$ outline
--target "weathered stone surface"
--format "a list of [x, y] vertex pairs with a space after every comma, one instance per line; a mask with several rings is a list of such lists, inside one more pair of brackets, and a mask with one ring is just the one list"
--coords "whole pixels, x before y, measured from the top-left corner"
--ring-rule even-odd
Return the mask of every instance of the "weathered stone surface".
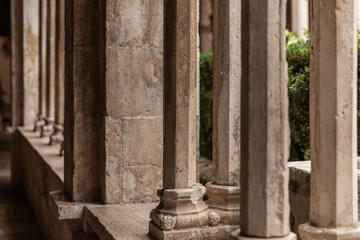
[[[69, 3], [66, 13], [73, 13], [73, 16], [66, 17], [66, 56], [68, 65], [66, 75], [66, 101], [67, 111], [65, 119], [65, 160], [70, 171], [65, 184], [70, 195], [79, 195], [73, 200], [84, 201], [101, 201], [105, 203], [138, 202], [156, 200], [156, 188], [161, 188], [162, 164], [162, 13], [162, 1], [122, 1], [114, 0], [103, 2], [99, 1], [90, 4], [86, 1], [79, 0]], [[131, 179], [139, 179], [140, 175], [144, 181], [133, 181]], [[105, 25], [100, 21], [105, 20]]]
[[24, 100], [23, 77], [24, 66], [23, 45], [23, 0], [14, 0], [10, 1], [11, 7], [11, 57], [11, 112], [12, 126], [20, 126], [24, 124], [24, 105], [23, 98]]
[[107, 17], [106, 24], [106, 28], [107, 34], [106, 43], [109, 48], [116, 47], [139, 47], [143, 48], [145, 46], [151, 48], [157, 48], [162, 49], [163, 43], [163, 36], [162, 32], [163, 28], [163, 13], [162, 15], [163, 5], [162, 1], [158, 0], [111, 0], [106, 2], [106, 13]]
[[142, 47], [108, 47], [106, 51], [107, 63], [107, 84], [106, 93], [109, 99], [106, 104], [106, 110], [109, 115], [113, 117], [126, 117], [149, 116], [161, 116], [162, 114], [162, 57], [162, 48], [148, 47], [146, 45]]
[[16, 155], [20, 158], [21, 164], [21, 169], [16, 170], [22, 172], [23, 182], [23, 187], [30, 206], [31, 206], [36, 217], [37, 222], [42, 228], [44, 239], [55, 240], [66, 240], [71, 239], [71, 233], [65, 224], [58, 221], [57, 217], [52, 212], [48, 202], [48, 195], [50, 191], [63, 191], [64, 162], [62, 157], [58, 156], [58, 146], [48, 146], [48, 140], [44, 138], [39, 138], [38, 133], [34, 133], [29, 127], [28, 129], [21, 129], [17, 132], [15, 140], [16, 144], [16, 151], [21, 154]]
[[[242, 235], [239, 229], [231, 234], [231, 240], [251, 240], [255, 238], [251, 237], [250, 237]], [[274, 240], [296, 240], [297, 238], [295, 234], [291, 232], [289, 234], [283, 237], [277, 237], [267, 238], [265, 239]]]
[[242, 232], [246, 235], [253, 238], [259, 237], [266, 238], [280, 238], [290, 233], [289, 222], [288, 177], [287, 163], [289, 156], [290, 137], [288, 117], [287, 74], [285, 55], [285, 18], [286, 0], [268, 0], [264, 1], [242, 0], [242, 48], [242, 75], [241, 134], [241, 222], [240, 227]]
[[214, 0], [214, 71], [213, 100], [214, 104], [213, 137], [213, 184], [239, 186], [240, 184], [240, 111], [241, 57], [240, 47], [241, 41], [240, 24], [241, 2], [237, 0], [220, 1]]
[[23, 0], [23, 60], [24, 58], [23, 67], [24, 67], [23, 74], [23, 99], [24, 107], [23, 109], [24, 113], [23, 117], [24, 117], [23, 123], [25, 126], [32, 125], [35, 121], [37, 116], [38, 110], [38, 96], [39, 92], [38, 90], [39, 68], [39, 0]]
[[360, 233], [360, 226], [356, 225], [352, 227], [348, 227], [328, 228], [315, 227], [307, 223], [306, 224], [302, 224], [299, 228], [300, 236], [301, 234], [301, 239], [308, 240], [316, 240], [320, 239], [333, 240], [348, 240], [359, 239]]
[[86, 207], [86, 221], [96, 233], [100, 239], [118, 240], [119, 239], [141, 239], [148, 240], [152, 239], [148, 234], [148, 223], [150, 219], [149, 214], [150, 210], [156, 206], [156, 203], [138, 203], [134, 204], [100, 207], [102, 206], [92, 207]]
[[[313, 239], [314, 235], [313, 230], [318, 231], [322, 228], [335, 228], [323, 234], [327, 235], [334, 234], [334, 240], [339, 231], [335, 229], [344, 227], [355, 228], [358, 224], [358, 207], [356, 174], [357, 164], [356, 160], [357, 146], [356, 116], [357, 66], [356, 40], [357, 36], [355, 17], [355, 1], [337, 1], [313, 0], [311, 11], [312, 19], [311, 30], [311, 51], [310, 79], [310, 113], [311, 145], [311, 161], [310, 224], [320, 228], [317, 230], [305, 225], [300, 226], [300, 234], [303, 239]], [[359, 234], [352, 239], [360, 239]], [[348, 239], [345, 235], [343, 239]]]
[[305, 223], [309, 221], [310, 199], [310, 168], [311, 164], [310, 161], [299, 161], [297, 162], [289, 162], [288, 166], [290, 171], [289, 188], [290, 214], [290, 226], [292, 231], [297, 234], [298, 238], [300, 237], [298, 231], [299, 225]]
[[65, 77], [64, 79], [65, 71], [65, 0], [56, 0], [56, 30], [55, 53], [55, 96], [54, 94], [55, 100], [55, 124], [62, 125], [64, 124], [64, 105], [65, 101], [64, 97], [64, 93]]
[[46, 58], [47, 56], [47, 11], [47, 1], [49, 0], [40, 0], [40, 21], [39, 54], [39, 112], [37, 113], [43, 117], [47, 116], [46, 115], [46, 76], [47, 72], [46, 68], [47, 62]]
[[46, 4], [47, 10], [46, 15], [47, 19], [46, 26], [46, 119], [54, 120], [55, 114], [55, 58], [56, 60], [55, 52], [56, 30], [56, 2], [53, 0], [47, 0], [47, 6]]
[[197, 74], [197, 57], [198, 1], [181, 2], [165, 1], [164, 47], [164, 134], [164, 174], [163, 183], [165, 188], [173, 189], [176, 188], [186, 188], [192, 186], [196, 181], [196, 114], [197, 96], [196, 92]]
[[206, 188], [209, 198], [206, 203], [210, 206], [209, 207], [219, 214], [221, 223], [226, 224], [235, 225], [239, 225], [240, 221], [240, 188], [237, 186], [225, 186], [213, 184], [214, 183], [210, 182], [206, 184]]

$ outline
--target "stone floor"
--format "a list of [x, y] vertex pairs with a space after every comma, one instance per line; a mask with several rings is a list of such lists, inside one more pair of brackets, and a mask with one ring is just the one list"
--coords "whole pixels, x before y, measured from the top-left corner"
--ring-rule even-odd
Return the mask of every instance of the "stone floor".
[[0, 135], [0, 240], [41, 240], [43, 239], [37, 226], [33, 215], [27, 203], [25, 198], [22, 194], [11, 189], [10, 184], [10, 158], [9, 143], [7, 138]]

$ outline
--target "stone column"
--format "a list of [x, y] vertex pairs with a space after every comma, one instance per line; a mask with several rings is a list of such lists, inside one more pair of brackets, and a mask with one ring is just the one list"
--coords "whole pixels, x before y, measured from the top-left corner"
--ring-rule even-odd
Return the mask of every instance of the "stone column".
[[101, 93], [102, 83], [101, 85], [102, 76], [100, 68], [103, 56], [100, 41], [101, 24], [100, 19], [100, 4], [101, 0], [92, 1], [70, 0], [66, 0], [65, 5], [65, 38], [66, 36], [65, 44], [65, 86], [65, 106], [64, 139], [65, 177], [64, 182], [66, 194], [74, 201], [93, 202], [100, 201], [101, 195], [100, 178], [101, 158], [104, 151], [101, 144], [102, 138], [100, 133], [103, 126], [100, 116], [103, 108]]
[[291, 0], [291, 31], [298, 33], [298, 34], [301, 39], [305, 39], [304, 31], [309, 30], [309, 0]]
[[64, 113], [64, 103], [65, 105], [64, 93], [65, 77], [64, 79], [65, 71], [65, 8], [65, 0], [56, 0], [56, 25], [55, 58], [55, 95], [54, 93], [55, 101], [55, 121], [53, 133], [50, 137], [50, 145], [56, 143], [62, 143], [64, 138], [63, 135]]
[[311, 37], [310, 108], [311, 152], [311, 171], [310, 216], [309, 223], [304, 224], [299, 227], [300, 237], [305, 240], [314, 239], [360, 239], [360, 229], [358, 221], [357, 184], [357, 117], [357, 38], [355, 1], [327, 0], [313, 0], [311, 8]]
[[360, 30], [360, 1], [356, 1], [355, 7], [356, 11], [356, 17], [357, 25], [357, 29]]
[[279, 239], [296, 239], [296, 235], [290, 232], [289, 221], [290, 223], [289, 208], [288, 183], [289, 175], [287, 163], [289, 157], [290, 135], [288, 116], [287, 73], [287, 67], [285, 55], [285, 18], [286, 0], [266, 0], [262, 1], [242, 0], [242, 40], [241, 44], [242, 58], [241, 113], [241, 172], [240, 235], [238, 239], [274, 238]]
[[210, 51], [212, 50], [213, 40], [213, 19], [212, 21], [213, 13], [213, 1], [215, 0], [200, 0], [200, 23], [199, 27], [200, 41], [200, 52]]
[[46, 96], [45, 94], [46, 107], [45, 124], [41, 128], [41, 136], [49, 135], [52, 133], [55, 114], [55, 52], [56, 30], [56, 2], [53, 0], [47, 0], [47, 7], [46, 40]]
[[129, 203], [157, 200], [156, 189], [162, 188], [162, 80], [163, 0], [148, 0], [135, 2], [131, 0], [86, 1], [80, 0], [66, 0], [65, 5], [65, 39], [65, 86], [65, 124], [64, 128], [65, 166], [65, 191], [73, 201], [112, 203]]
[[14, 127], [23, 125], [24, 116], [23, 95], [23, 7], [22, 0], [12, 0], [11, 3], [11, 67], [11, 106], [12, 126]]
[[241, 17], [241, 2], [238, 0], [214, 0], [214, 51], [213, 89], [213, 181], [208, 183], [206, 186], [209, 197], [208, 204], [212, 208], [220, 215], [221, 221], [230, 224], [239, 224], [240, 222], [240, 149], [240, 89], [241, 67], [241, 50], [240, 52], [241, 41], [240, 23]]
[[34, 127], [34, 131], [39, 131], [44, 124], [45, 126], [46, 106], [46, 54], [47, 22], [47, 0], [40, 0], [39, 3], [40, 14], [39, 19], [40, 17], [39, 28], [40, 29], [39, 36], [39, 108], [38, 117], [35, 123]]
[[176, 239], [180, 237], [196, 236], [200, 239], [198, 235], [203, 230], [194, 228], [206, 225], [208, 217], [207, 208], [202, 199], [206, 188], [196, 182], [196, 114], [197, 96], [196, 89], [198, 65], [197, 43], [198, 33], [198, 1], [182, 1], [164, 0], [164, 90], [164, 138], [163, 165], [163, 179], [164, 189], [157, 191], [161, 202], [150, 214], [151, 219], [149, 229], [150, 233], [157, 239]]
[[24, 57], [23, 66], [23, 111], [23, 124], [26, 126], [32, 125], [36, 119], [38, 110], [38, 100], [39, 92], [38, 88], [39, 74], [39, 0], [23, 0], [23, 59]]

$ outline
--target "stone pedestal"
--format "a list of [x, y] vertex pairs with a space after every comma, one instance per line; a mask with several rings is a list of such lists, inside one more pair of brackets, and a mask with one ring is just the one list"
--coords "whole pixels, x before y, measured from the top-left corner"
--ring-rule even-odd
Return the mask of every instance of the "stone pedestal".
[[[254, 240], [258, 239], [259, 240], [264, 238], [251, 237], [243, 235], [242, 235], [240, 230], [236, 230], [238, 231], [232, 233], [230, 239], [233, 240]], [[279, 237], [265, 238], [268, 240], [296, 240], [297, 238], [296, 234], [295, 234], [291, 232], [289, 234], [285, 236]]]
[[355, 240], [359, 239], [360, 233], [360, 225], [352, 227], [341, 227], [334, 229], [336, 228], [327, 228], [315, 227], [309, 224], [310, 223], [306, 223], [299, 226], [299, 232], [302, 239], [307, 240], [317, 240], [321, 239], [332, 240]]
[[50, 136], [50, 140], [49, 145], [57, 144], [61, 144], [64, 140], [64, 138], [63, 133], [64, 129], [62, 125], [54, 124], [53, 127], [53, 132]]
[[41, 125], [40, 136], [41, 137], [49, 136], [51, 135], [53, 131], [53, 127], [54, 123], [55, 122], [53, 118], [45, 118], [44, 120], [45, 124], [43, 125]]
[[219, 215], [221, 223], [231, 225], [238, 225], [240, 222], [240, 188], [236, 186], [228, 186], [216, 185], [211, 182], [206, 184], [206, 188], [209, 198], [206, 203], [207, 203], [210, 209], [211, 209]]
[[39, 114], [37, 119], [34, 124], [34, 128], [33, 130], [34, 132], [39, 131], [40, 131], [42, 126], [46, 124], [45, 119], [45, 117], [43, 115]]
[[[202, 199], [206, 191], [205, 187], [200, 184], [196, 184], [189, 188], [183, 189], [167, 189], [159, 190], [158, 194], [160, 198], [160, 204], [150, 214], [152, 223], [160, 227], [161, 229], [166, 231], [174, 229], [197, 227], [207, 224], [208, 220], [207, 206]], [[213, 220], [216, 226], [220, 219], [219, 216], [215, 216]]]

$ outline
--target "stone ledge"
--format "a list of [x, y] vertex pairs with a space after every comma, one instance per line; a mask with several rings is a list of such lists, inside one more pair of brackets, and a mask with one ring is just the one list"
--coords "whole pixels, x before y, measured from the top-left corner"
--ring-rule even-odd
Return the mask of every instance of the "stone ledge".
[[64, 182], [64, 158], [60, 154], [60, 146], [49, 146], [49, 138], [45, 137], [41, 138], [39, 132], [34, 132], [31, 128], [19, 127], [18, 130], [31, 147], [33, 148], [37, 155], [43, 159], [46, 164], [50, 167], [62, 183]]
[[[295, 161], [288, 163], [290, 175], [289, 180], [289, 191], [290, 209], [291, 213], [290, 214], [291, 230], [299, 236], [298, 227], [302, 224], [309, 222], [310, 200], [310, 185], [311, 161]], [[358, 202], [360, 199], [360, 158], [357, 158], [357, 164], [358, 168], [357, 172], [358, 178]], [[360, 210], [359, 212], [359, 219], [360, 217]]]
[[148, 224], [150, 220], [149, 214], [152, 209], [156, 207], [159, 203], [142, 203], [118, 205], [96, 206], [87, 206], [85, 211], [87, 225], [88, 224], [101, 239], [114, 240], [126, 239], [128, 240], [135, 239], [148, 240], [153, 239], [148, 233]]

